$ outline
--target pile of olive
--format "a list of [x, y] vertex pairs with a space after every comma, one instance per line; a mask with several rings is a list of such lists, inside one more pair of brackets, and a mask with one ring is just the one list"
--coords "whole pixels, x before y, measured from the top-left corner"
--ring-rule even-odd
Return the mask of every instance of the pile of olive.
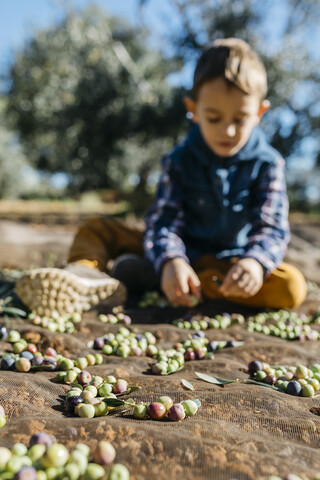
[[116, 452], [112, 444], [106, 441], [100, 441], [92, 455], [89, 448], [86, 444], [78, 443], [69, 451], [63, 444], [57, 442], [54, 437], [43, 432], [39, 432], [32, 436], [28, 446], [21, 443], [15, 443], [11, 449], [0, 447], [0, 478], [4, 480], [39, 480], [58, 479], [97, 480], [103, 479], [112, 480], [130, 480], [130, 475], [128, 470], [123, 464], [114, 464]]
[[181, 318], [174, 320], [173, 324], [182, 329], [193, 330], [206, 330], [210, 328], [217, 329], [225, 329], [234, 324], [241, 324], [241, 325], [245, 323], [245, 319], [243, 315], [238, 313], [234, 313], [230, 314], [225, 312], [220, 315], [217, 315], [213, 317], [210, 317], [206, 315], [197, 314], [193, 315], [188, 314]]
[[320, 364], [314, 364], [309, 368], [303, 365], [293, 366], [271, 366], [267, 363], [253, 360], [248, 365], [248, 371], [250, 375], [254, 380], [268, 384], [277, 388], [285, 393], [296, 396], [313, 397], [320, 389]]

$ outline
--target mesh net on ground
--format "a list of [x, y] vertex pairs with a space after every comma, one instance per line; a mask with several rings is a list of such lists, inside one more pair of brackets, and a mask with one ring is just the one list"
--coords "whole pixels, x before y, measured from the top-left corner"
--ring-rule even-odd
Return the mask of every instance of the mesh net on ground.
[[[195, 376], [196, 371], [227, 379], [248, 378], [246, 371], [248, 362], [254, 359], [277, 365], [291, 365], [320, 363], [320, 341], [288, 341], [247, 331], [245, 325], [234, 325], [224, 330], [209, 329], [204, 334], [211, 340], [242, 340], [244, 345], [218, 351], [213, 359], [187, 362], [183, 370], [168, 376], [152, 376], [149, 367], [155, 361], [145, 356], [124, 358], [104, 355], [104, 364], [86, 367], [90, 373], [101, 376], [112, 375], [142, 387], [129, 395], [137, 401], [152, 402], [162, 395], [168, 395], [176, 402], [197, 397], [203, 403], [196, 415], [177, 423], [167, 421], [137, 420], [128, 412], [89, 419], [72, 416], [64, 411], [64, 397], [70, 387], [55, 381], [56, 372], [23, 373], [0, 370], [0, 404], [5, 408], [7, 423], [0, 433], [0, 445], [9, 448], [16, 442], [28, 443], [31, 435], [41, 430], [54, 435], [58, 441], [70, 447], [79, 442], [87, 443], [93, 450], [100, 440], [110, 440], [116, 448], [116, 461], [127, 465], [133, 480], [190, 479], [245, 480], [266, 478], [270, 475], [284, 475], [294, 473], [308, 480], [320, 472], [320, 418], [318, 414], [319, 398], [296, 397], [261, 386], [238, 383], [219, 386], [203, 382]], [[39, 345], [40, 351], [52, 346], [61, 354], [69, 353], [72, 358], [97, 352], [87, 347], [88, 341], [110, 332], [116, 332], [120, 326], [99, 323], [94, 312], [85, 315], [74, 334], [54, 333], [25, 321], [10, 320], [10, 327], [18, 330]], [[127, 312], [132, 318], [132, 327], [141, 334], [149, 330], [158, 337], [157, 346], [167, 349], [177, 342], [185, 340], [190, 332], [173, 326], [168, 322], [181, 315], [182, 309], [150, 309], [143, 310], [132, 309]], [[227, 306], [220, 302], [212, 302], [197, 307], [192, 311], [212, 315], [226, 310]], [[8, 342], [0, 341], [0, 355], [13, 348]], [[186, 390], [181, 382], [182, 378], [191, 382], [196, 391]], [[307, 302], [303, 307], [305, 312], [317, 306]], [[229, 311], [242, 311], [237, 306], [229, 307]]]

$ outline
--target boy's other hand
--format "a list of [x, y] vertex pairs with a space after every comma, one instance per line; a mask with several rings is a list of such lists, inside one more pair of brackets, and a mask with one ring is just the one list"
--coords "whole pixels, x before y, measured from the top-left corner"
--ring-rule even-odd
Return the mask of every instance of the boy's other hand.
[[252, 258], [242, 258], [230, 268], [220, 288], [220, 292], [227, 297], [229, 296], [246, 298], [254, 296], [260, 289], [263, 283], [264, 271], [262, 265], [256, 260]]
[[166, 262], [163, 267], [161, 277], [161, 288], [170, 302], [176, 304], [184, 306], [192, 307], [194, 304], [192, 297], [193, 294], [199, 300], [201, 295], [200, 284], [200, 280], [192, 268], [183, 258], [177, 257]]

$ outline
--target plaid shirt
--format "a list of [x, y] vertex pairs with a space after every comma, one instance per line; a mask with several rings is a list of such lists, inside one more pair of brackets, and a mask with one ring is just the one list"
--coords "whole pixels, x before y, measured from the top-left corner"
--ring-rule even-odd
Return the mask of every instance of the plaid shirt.
[[155, 202], [147, 214], [144, 241], [145, 256], [152, 262], [158, 273], [167, 260], [177, 257], [181, 257], [191, 264], [204, 254], [210, 254], [218, 258], [227, 260], [233, 257], [251, 257], [260, 262], [268, 275], [283, 259], [290, 237], [288, 219], [288, 202], [284, 172], [285, 168], [284, 160], [266, 141], [264, 134], [259, 128], [254, 128], [246, 145], [234, 157], [222, 158], [216, 155], [205, 143], [201, 135], [199, 128], [196, 124], [191, 130], [185, 141], [161, 160], [163, 170], [158, 187]]

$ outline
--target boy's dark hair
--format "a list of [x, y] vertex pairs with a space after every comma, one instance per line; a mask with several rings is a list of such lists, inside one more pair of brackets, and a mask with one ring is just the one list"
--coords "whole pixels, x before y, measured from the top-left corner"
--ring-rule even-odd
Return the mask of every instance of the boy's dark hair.
[[196, 100], [200, 89], [203, 84], [216, 78], [221, 77], [225, 79], [227, 83], [236, 86], [246, 93], [252, 95], [257, 95], [260, 101], [265, 98], [267, 91], [267, 77], [265, 67], [256, 52], [243, 40], [236, 38], [217, 39], [208, 45], [198, 60], [195, 70], [192, 91], [192, 97]]

